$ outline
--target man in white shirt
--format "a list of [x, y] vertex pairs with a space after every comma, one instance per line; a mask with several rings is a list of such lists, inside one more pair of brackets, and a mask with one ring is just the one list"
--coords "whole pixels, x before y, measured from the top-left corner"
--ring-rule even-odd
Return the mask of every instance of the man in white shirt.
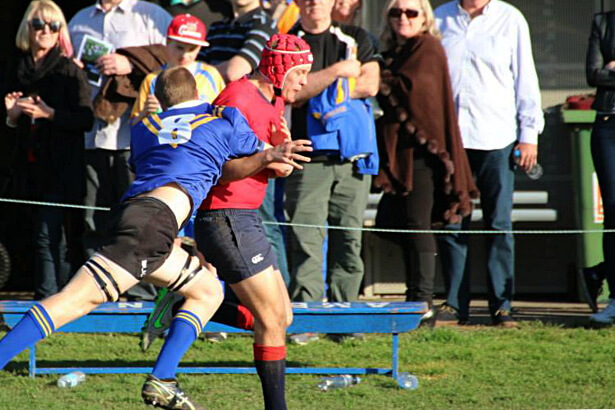
[[[108, 42], [116, 49], [130, 47], [165, 43], [167, 27], [173, 17], [159, 6], [146, 1], [134, 0], [98, 0], [94, 4], [79, 11], [68, 24], [72, 42], [77, 49], [86, 35]], [[129, 119], [129, 109], [123, 116], [109, 123], [96, 117], [92, 131], [85, 134], [86, 188], [85, 204], [92, 207], [109, 207], [120, 202], [121, 197], [130, 184], [131, 178], [128, 162], [130, 143], [130, 128]], [[90, 256], [103, 240], [104, 230], [110, 212], [87, 210], [85, 217], [86, 231], [84, 235], [85, 252]], [[115, 52], [98, 58], [98, 68], [105, 76], [129, 74], [132, 68], [126, 57]], [[153, 299], [155, 291], [151, 285], [139, 285], [128, 291], [128, 296], [137, 299]], [[93, 87], [92, 98], [98, 93], [99, 87]]]
[[[518, 151], [517, 165], [529, 171], [536, 163], [538, 135], [542, 132], [544, 125], [540, 91], [532, 54], [529, 29], [525, 19], [518, 9], [500, 0], [454, 0], [435, 9], [436, 23], [443, 35], [442, 41], [448, 57], [455, 102], [463, 141], [481, 196], [481, 206], [486, 229], [510, 231], [514, 182], [513, 152]], [[467, 235], [451, 233], [440, 237], [440, 249], [444, 274], [447, 280], [447, 301], [438, 311], [438, 324], [453, 324], [468, 321], [470, 294], [469, 269], [467, 263]], [[510, 313], [514, 287], [514, 241], [512, 233], [488, 236], [487, 262], [489, 307], [493, 323], [505, 327], [517, 326]], [[461, 226], [464, 230], [470, 222], [468, 217]], [[460, 226], [453, 226], [452, 230], [459, 230]]]

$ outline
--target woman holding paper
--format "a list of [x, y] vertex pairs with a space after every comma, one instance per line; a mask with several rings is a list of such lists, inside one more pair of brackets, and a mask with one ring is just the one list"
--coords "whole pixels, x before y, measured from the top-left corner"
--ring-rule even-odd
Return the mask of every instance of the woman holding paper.
[[[7, 72], [5, 95], [6, 120], [5, 143], [12, 144], [11, 167], [20, 178], [27, 182], [22, 191], [12, 194], [30, 199], [48, 202], [78, 204], [83, 202], [85, 184], [83, 156], [83, 133], [92, 127], [93, 117], [90, 100], [90, 89], [84, 74], [70, 59], [73, 52], [65, 19], [60, 8], [50, 0], [34, 0], [28, 7], [17, 32], [16, 45], [21, 51]], [[44, 206], [35, 208], [33, 218], [23, 218], [28, 209], [18, 208], [14, 220], [19, 220], [20, 227], [33, 222], [34, 244], [35, 298], [40, 299], [51, 295], [61, 289], [74, 271], [70, 265], [77, 267], [82, 263], [80, 256], [80, 218], [77, 210], [54, 206]]]

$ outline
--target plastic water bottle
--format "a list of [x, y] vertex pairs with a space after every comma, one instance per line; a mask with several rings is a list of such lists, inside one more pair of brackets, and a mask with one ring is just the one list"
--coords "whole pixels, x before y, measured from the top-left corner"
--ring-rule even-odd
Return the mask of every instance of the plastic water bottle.
[[530, 179], [535, 180], [536, 180], [542, 177], [544, 173], [542, 166], [538, 163], [537, 163], [529, 170], [525, 170], [526, 174]]
[[322, 391], [328, 391], [332, 389], [344, 388], [360, 383], [361, 379], [357, 376], [353, 375], [338, 375], [340, 376], [323, 377], [318, 384], [318, 388]]
[[86, 376], [83, 372], [79, 371], [75, 371], [64, 375], [59, 378], [57, 382], [57, 386], [61, 388], [71, 388], [83, 383], [85, 380]]
[[[528, 178], [533, 179], [531, 180], [536, 180], [542, 177], [544, 173], [543, 167], [538, 163], [536, 163], [531, 169], [527, 170], [523, 169], [525, 172]], [[520, 150], [516, 149], [514, 152], [514, 158], [515, 164], [518, 164], [521, 156]]]
[[397, 381], [400, 388], [405, 389], [411, 390], [415, 390], [419, 388], [419, 383], [418, 378], [414, 375], [410, 373], [406, 372], [398, 373]]

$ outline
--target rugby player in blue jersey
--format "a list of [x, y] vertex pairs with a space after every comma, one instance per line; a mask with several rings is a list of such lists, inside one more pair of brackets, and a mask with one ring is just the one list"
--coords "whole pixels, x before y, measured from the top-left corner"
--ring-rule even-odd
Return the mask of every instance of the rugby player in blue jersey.
[[173, 242], [178, 231], [191, 215], [194, 206], [200, 204], [220, 176], [222, 165], [231, 158], [256, 154], [272, 167], [280, 163], [302, 168], [295, 161], [309, 161], [297, 152], [310, 151], [309, 141], [287, 141], [274, 148], [269, 148], [256, 137], [239, 111], [233, 108], [217, 107], [196, 100], [197, 92], [194, 77], [183, 66], [165, 70], [158, 78], [154, 92], [165, 112], [145, 118], [132, 129], [131, 164], [136, 178], [124, 195], [123, 202], [113, 209], [110, 224], [110, 238], [79, 270], [72, 280], [58, 293], [33, 306], [22, 319], [0, 342], [0, 370], [4, 367], [14, 356], [66, 324], [86, 314], [102, 303], [117, 300], [120, 294], [141, 281], [168, 288], [187, 298], [172, 323], [167, 337], [151, 374], [143, 385], [142, 396], [146, 403], [169, 409], [199, 409], [178, 386], [174, 375], [180, 360], [222, 301], [223, 294], [219, 280], [194, 257]]

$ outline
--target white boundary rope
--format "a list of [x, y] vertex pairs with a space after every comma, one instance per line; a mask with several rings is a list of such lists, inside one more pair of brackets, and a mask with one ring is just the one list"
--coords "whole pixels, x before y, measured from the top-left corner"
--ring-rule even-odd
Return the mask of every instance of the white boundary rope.
[[110, 208], [106, 207], [92, 207], [83, 205], [79, 205], [58, 203], [46, 202], [25, 200], [4, 198], [0, 198], [0, 202], [22, 204], [29, 205], [44, 206], [59, 207], [79, 209], [88, 209], [106, 211], [110, 211]]
[[338, 230], [360, 231], [369, 232], [392, 233], [421, 233], [444, 234], [486, 234], [490, 235], [497, 234], [548, 234], [579, 234], [588, 233], [592, 234], [605, 233], [614, 233], [615, 229], [609, 229], [579, 230], [575, 229], [567, 230], [455, 230], [451, 229], [429, 230], [416, 230], [394, 229], [371, 228], [359, 227], [347, 227], [320, 225], [300, 224], [295, 223], [273, 222], [262, 222], [265, 224], [280, 225], [285, 226], [305, 228], [312, 228]]
[[[394, 229], [371, 228], [359, 227], [348, 227], [321, 225], [302, 224], [283, 222], [263, 222], [264, 224], [286, 226], [298, 228], [341, 230], [370, 232], [387, 233], [399, 233], [403, 234], [412, 233], [450, 234], [495, 235], [499, 234], [532, 235], [552, 235], [575, 234], [592, 234], [615, 233], [615, 229], [598, 229], [586, 230], [578, 229], [556, 230], [454, 230], [443, 229], [437, 230], [416, 230]], [[84, 209], [106, 211], [110, 211], [109, 207], [93, 207], [89, 206], [48, 202], [24, 200], [4, 198], [0, 198], [0, 203], [11, 203], [28, 205], [60, 207], [78, 209]]]

